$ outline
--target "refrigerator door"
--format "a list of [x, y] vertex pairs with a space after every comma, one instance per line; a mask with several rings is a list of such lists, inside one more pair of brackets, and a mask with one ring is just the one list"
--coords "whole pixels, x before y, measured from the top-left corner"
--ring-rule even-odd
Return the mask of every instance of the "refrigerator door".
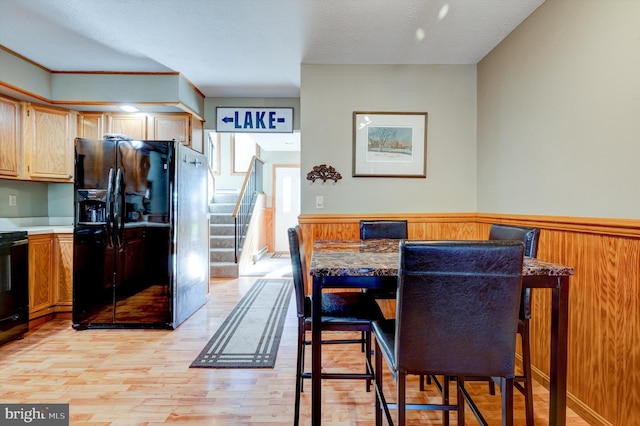
[[75, 172], [75, 202], [73, 272], [73, 310], [72, 317], [74, 328], [85, 328], [94, 323], [113, 323], [113, 292], [115, 251], [110, 236], [112, 195], [109, 191], [113, 183], [114, 172], [116, 165], [116, 145], [114, 141], [95, 141], [84, 139], [76, 139]]
[[119, 141], [118, 146], [118, 174], [121, 178], [115, 186], [115, 207], [114, 234], [118, 246], [116, 260], [116, 277], [114, 291], [115, 314], [114, 321], [118, 327], [169, 327], [171, 322], [169, 286], [172, 280], [170, 266], [170, 240], [171, 234], [170, 209], [171, 205], [170, 192], [170, 165], [173, 153], [172, 144], [167, 142], [139, 141]]

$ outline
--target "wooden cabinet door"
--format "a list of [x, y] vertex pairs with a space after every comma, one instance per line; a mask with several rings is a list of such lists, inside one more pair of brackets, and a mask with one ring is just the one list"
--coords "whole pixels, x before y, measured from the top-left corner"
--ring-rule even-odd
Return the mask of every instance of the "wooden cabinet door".
[[80, 113], [78, 116], [78, 131], [77, 136], [83, 138], [94, 140], [102, 140], [105, 130], [105, 115], [102, 113]]
[[147, 139], [147, 119], [146, 115], [132, 114], [114, 114], [116, 113], [107, 115], [107, 132], [110, 133], [121, 134], [129, 138], [136, 140], [143, 140]]
[[21, 151], [20, 112], [20, 102], [0, 97], [0, 177], [6, 177], [15, 178], [19, 177], [22, 158]]
[[29, 236], [29, 306], [30, 320], [51, 313], [54, 298], [53, 285], [53, 257], [54, 251], [52, 234]]
[[71, 117], [70, 111], [51, 108], [33, 104], [27, 104], [25, 125], [26, 175], [33, 180], [73, 182], [74, 157], [73, 152], [73, 139], [70, 135]]
[[150, 117], [150, 121], [149, 138], [155, 140], [175, 140], [180, 142], [185, 145], [190, 146], [190, 116], [187, 114], [155, 114]]
[[192, 117], [191, 122], [191, 148], [201, 153], [204, 153], [204, 122], [196, 117]]
[[54, 294], [55, 312], [72, 313], [73, 294], [72, 290], [73, 276], [73, 234], [56, 234], [54, 247], [55, 251], [54, 260], [55, 267], [54, 286]]

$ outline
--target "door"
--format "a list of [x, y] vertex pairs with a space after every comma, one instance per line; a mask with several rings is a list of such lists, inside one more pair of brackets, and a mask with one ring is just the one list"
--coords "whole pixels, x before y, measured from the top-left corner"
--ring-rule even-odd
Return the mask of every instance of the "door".
[[113, 172], [116, 167], [116, 149], [115, 142], [111, 140], [99, 141], [78, 138], [76, 142], [75, 159], [75, 203], [73, 265], [73, 320], [74, 328], [84, 328], [93, 323], [113, 323], [113, 293], [115, 253], [109, 225], [113, 200], [109, 193]]
[[300, 168], [296, 166], [276, 166], [274, 168], [274, 237], [274, 250], [277, 252], [287, 252], [289, 248], [288, 244], [287, 229], [297, 224], [300, 211]]
[[116, 182], [114, 190], [117, 201], [114, 207], [114, 233], [118, 234], [116, 238], [116, 270], [114, 286], [114, 322], [121, 326], [157, 326], [170, 324], [169, 290], [170, 276], [169, 264], [171, 260], [169, 251], [171, 229], [170, 220], [170, 182], [173, 154], [171, 142], [119, 141], [117, 146], [118, 164], [118, 171], [122, 181]]

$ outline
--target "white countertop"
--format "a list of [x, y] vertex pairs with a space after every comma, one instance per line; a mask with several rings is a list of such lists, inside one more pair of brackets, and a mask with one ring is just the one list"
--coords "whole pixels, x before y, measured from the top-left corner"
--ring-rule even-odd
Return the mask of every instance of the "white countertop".
[[5, 231], [27, 231], [29, 235], [59, 233], [73, 233], [73, 217], [31, 217], [29, 218], [0, 218], [0, 232]]

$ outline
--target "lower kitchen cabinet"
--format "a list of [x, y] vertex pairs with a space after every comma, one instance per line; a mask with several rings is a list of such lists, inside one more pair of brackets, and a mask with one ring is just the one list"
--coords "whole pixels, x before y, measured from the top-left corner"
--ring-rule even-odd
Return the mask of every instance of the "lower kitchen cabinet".
[[54, 291], [53, 285], [54, 279], [53, 271], [54, 247], [54, 240], [51, 234], [29, 235], [29, 319], [33, 320], [53, 313]]
[[29, 235], [29, 318], [31, 322], [35, 320], [39, 323], [47, 321], [55, 316], [71, 317], [73, 297], [72, 293], [73, 265], [73, 233], [65, 234], [59, 234]]
[[54, 279], [54, 311], [58, 314], [65, 314], [65, 317], [70, 316], [72, 311], [73, 295], [73, 234], [55, 234], [54, 245], [54, 270], [55, 274]]

